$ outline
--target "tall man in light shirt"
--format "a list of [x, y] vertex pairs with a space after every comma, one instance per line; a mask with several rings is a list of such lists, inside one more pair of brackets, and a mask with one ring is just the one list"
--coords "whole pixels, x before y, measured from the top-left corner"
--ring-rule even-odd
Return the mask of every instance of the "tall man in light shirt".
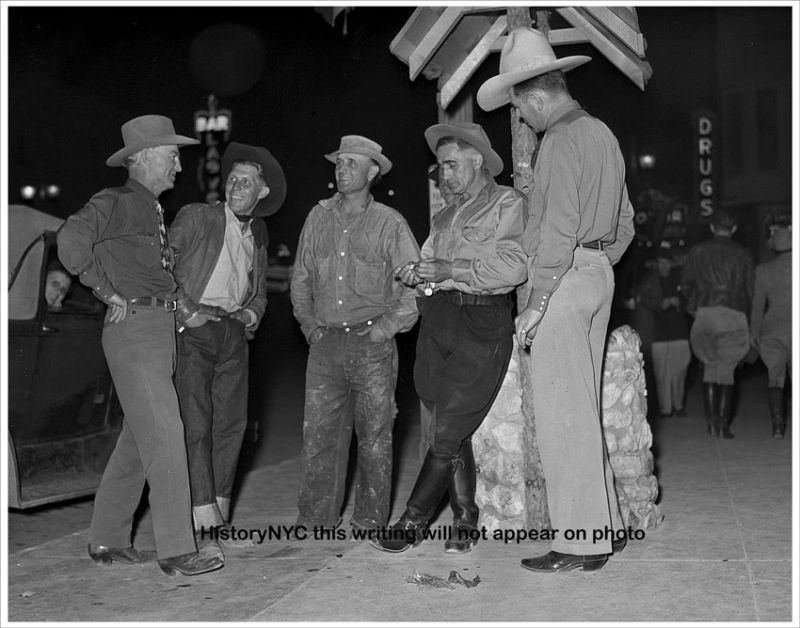
[[392, 468], [392, 431], [396, 413], [395, 390], [398, 373], [398, 358], [394, 335], [411, 329], [417, 320], [414, 291], [395, 280], [394, 269], [419, 257], [419, 247], [402, 214], [372, 198], [371, 189], [393, 167], [379, 144], [359, 135], [342, 136], [338, 150], [324, 156], [335, 165], [336, 195], [318, 202], [309, 213], [300, 236], [291, 285], [291, 297], [295, 315], [310, 345], [307, 368], [302, 458], [302, 480], [298, 498], [298, 526], [332, 528], [340, 522], [351, 438], [354, 428], [358, 441], [354, 513], [349, 524], [354, 530], [371, 531], [386, 525], [389, 515]]
[[526, 257], [522, 245], [526, 216], [524, 195], [512, 188], [495, 184], [494, 177], [503, 170], [502, 160], [493, 149], [482, 127], [473, 123], [436, 124], [424, 131], [427, 144], [437, 157], [442, 184], [448, 188], [448, 206], [433, 217], [431, 233], [421, 249], [422, 260], [399, 269], [400, 279], [409, 286], [425, 286], [418, 300], [421, 322], [417, 345], [414, 378], [418, 396], [434, 416], [434, 435], [403, 515], [382, 538], [373, 539], [372, 546], [387, 552], [402, 552], [419, 543], [445, 492], [449, 491], [455, 530], [444, 551], [458, 553], [470, 551], [472, 543], [470, 532], [477, 527], [479, 510], [475, 502], [475, 469], [470, 438], [485, 417], [499, 391], [509, 363], [513, 344], [512, 291], [526, 279]]
[[282, 168], [267, 149], [233, 142], [226, 149], [222, 163], [226, 201], [213, 204], [188, 204], [181, 209], [170, 228], [170, 240], [176, 259], [175, 276], [178, 284], [176, 385], [184, 424], [191, 488], [194, 524], [201, 541], [218, 542], [222, 548], [230, 549], [240, 545], [218, 530], [230, 526], [230, 505], [237, 464], [247, 420], [248, 378], [248, 340], [252, 338], [265, 312], [267, 301], [267, 229], [262, 217], [275, 213], [281, 206], [285, 197], [286, 186]]
[[[477, 92], [477, 102], [486, 112], [511, 103], [534, 132], [543, 133], [533, 165], [533, 182], [528, 201], [528, 223], [523, 244], [529, 260], [530, 295], [514, 323], [520, 346], [530, 346], [530, 378], [522, 385], [532, 388], [534, 416], [546, 487], [552, 529], [562, 531], [553, 542], [549, 553], [521, 561], [523, 568], [546, 573], [571, 570], [594, 571], [604, 567], [609, 555], [620, 551], [626, 542], [619, 510], [611, 467], [607, 458], [600, 419], [601, 376], [614, 284], [613, 264], [617, 263], [634, 236], [633, 213], [625, 182], [625, 161], [615, 136], [603, 122], [585, 112], [569, 93], [564, 73], [591, 60], [585, 56], [556, 57], [544, 33], [530, 28], [517, 28], [509, 34], [500, 56], [500, 74], [486, 81]], [[593, 543], [592, 532], [597, 529], [613, 531], [613, 537]], [[563, 530], [585, 531], [587, 539], [566, 539]]]

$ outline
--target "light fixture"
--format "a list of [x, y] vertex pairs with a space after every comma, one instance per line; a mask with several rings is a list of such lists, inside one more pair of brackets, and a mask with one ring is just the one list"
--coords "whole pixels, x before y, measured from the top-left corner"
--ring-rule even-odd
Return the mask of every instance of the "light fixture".
[[36, 195], [37, 191], [37, 187], [30, 185], [25, 185], [20, 188], [20, 195], [23, 200], [29, 200], [33, 199]]
[[651, 169], [655, 167], [656, 159], [655, 155], [647, 153], [639, 156], [639, 165], [641, 169]]

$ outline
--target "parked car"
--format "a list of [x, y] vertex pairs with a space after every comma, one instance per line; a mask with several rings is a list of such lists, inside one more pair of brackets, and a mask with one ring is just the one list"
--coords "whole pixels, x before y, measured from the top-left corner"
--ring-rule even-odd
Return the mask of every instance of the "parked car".
[[105, 305], [75, 278], [59, 307], [49, 306], [45, 296], [48, 268], [58, 263], [56, 232], [63, 220], [26, 206], [12, 204], [9, 208], [8, 357], [8, 427], [9, 507], [21, 509], [94, 494], [121, 428], [122, 415], [101, 346]]

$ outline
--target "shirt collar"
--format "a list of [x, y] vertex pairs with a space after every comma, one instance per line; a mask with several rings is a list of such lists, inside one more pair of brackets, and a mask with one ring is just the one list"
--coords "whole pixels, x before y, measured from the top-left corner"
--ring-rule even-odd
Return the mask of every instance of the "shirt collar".
[[135, 179], [129, 177], [126, 182], [125, 186], [146, 199], [153, 203], [154, 203], [158, 200], [153, 193], [141, 183]]
[[488, 198], [492, 193], [496, 187], [496, 183], [492, 177], [486, 174], [487, 182], [478, 189], [474, 181], [470, 188], [460, 195], [458, 195], [453, 199], [457, 201], [456, 206], [458, 207], [464, 205], [474, 199]]
[[[332, 210], [338, 208], [343, 198], [341, 193], [336, 192], [333, 196], [327, 199], [318, 200], [318, 204], [327, 210]], [[365, 214], [370, 208], [374, 201], [373, 196], [369, 193], [365, 207]]]
[[552, 111], [546, 122], [546, 128], [548, 129], [563, 116], [570, 111], [578, 109], [582, 109], [580, 105], [575, 99], [570, 99], [560, 105]]

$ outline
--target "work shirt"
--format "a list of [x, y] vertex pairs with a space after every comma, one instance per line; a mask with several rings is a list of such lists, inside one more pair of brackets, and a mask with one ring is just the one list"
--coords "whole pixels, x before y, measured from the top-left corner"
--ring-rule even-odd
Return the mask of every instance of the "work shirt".
[[529, 195], [529, 217], [524, 240], [525, 250], [529, 257], [529, 279], [532, 287], [527, 307], [543, 312], [551, 295], [572, 263], [574, 250], [580, 244], [596, 241], [602, 241], [609, 260], [613, 265], [621, 258], [634, 236], [633, 218], [634, 214], [625, 183], [625, 162], [615, 136], [603, 122], [584, 113], [577, 101], [570, 100], [553, 111], [547, 121], [546, 132], [541, 140], [533, 171], [533, 186]]
[[394, 275], [395, 268], [420, 258], [419, 247], [404, 218], [395, 210], [374, 200], [370, 194], [364, 211], [345, 217], [340, 208], [342, 197], [338, 192], [332, 198], [319, 201], [308, 215], [301, 233], [291, 281], [291, 298], [295, 315], [306, 338], [319, 326], [345, 329], [371, 320], [389, 339], [399, 332], [410, 330], [418, 318], [414, 290], [403, 285]]
[[523, 249], [523, 236], [525, 229], [526, 216], [524, 195], [511, 187], [497, 185], [491, 177], [484, 186], [477, 181], [476, 189], [468, 189], [464, 194], [454, 196], [446, 207], [433, 217], [430, 235], [422, 247], [422, 259], [435, 258], [452, 261], [452, 278], [438, 284], [436, 289], [455, 290], [472, 294], [490, 295], [507, 293], [527, 279], [527, 258]]
[[105, 302], [116, 293], [126, 298], [145, 297], [170, 298], [174, 295], [176, 285], [161, 263], [161, 248], [156, 197], [138, 181], [129, 178], [123, 187], [104, 189], [93, 196], [84, 207], [68, 218], [59, 230], [57, 238], [59, 257], [63, 265]]
[[241, 222], [225, 202], [225, 230], [223, 246], [211, 276], [199, 301], [203, 304], [220, 307], [228, 312], [233, 312], [241, 308], [248, 293], [250, 285], [249, 275], [252, 270], [254, 246], [253, 235], [248, 222]]
[[687, 309], [691, 314], [701, 307], [724, 306], [744, 313], [749, 317], [754, 285], [754, 265], [750, 253], [742, 246], [735, 242], [729, 237], [717, 235], [710, 239], [695, 245], [690, 250], [684, 265], [682, 280], [682, 290], [687, 296]]

